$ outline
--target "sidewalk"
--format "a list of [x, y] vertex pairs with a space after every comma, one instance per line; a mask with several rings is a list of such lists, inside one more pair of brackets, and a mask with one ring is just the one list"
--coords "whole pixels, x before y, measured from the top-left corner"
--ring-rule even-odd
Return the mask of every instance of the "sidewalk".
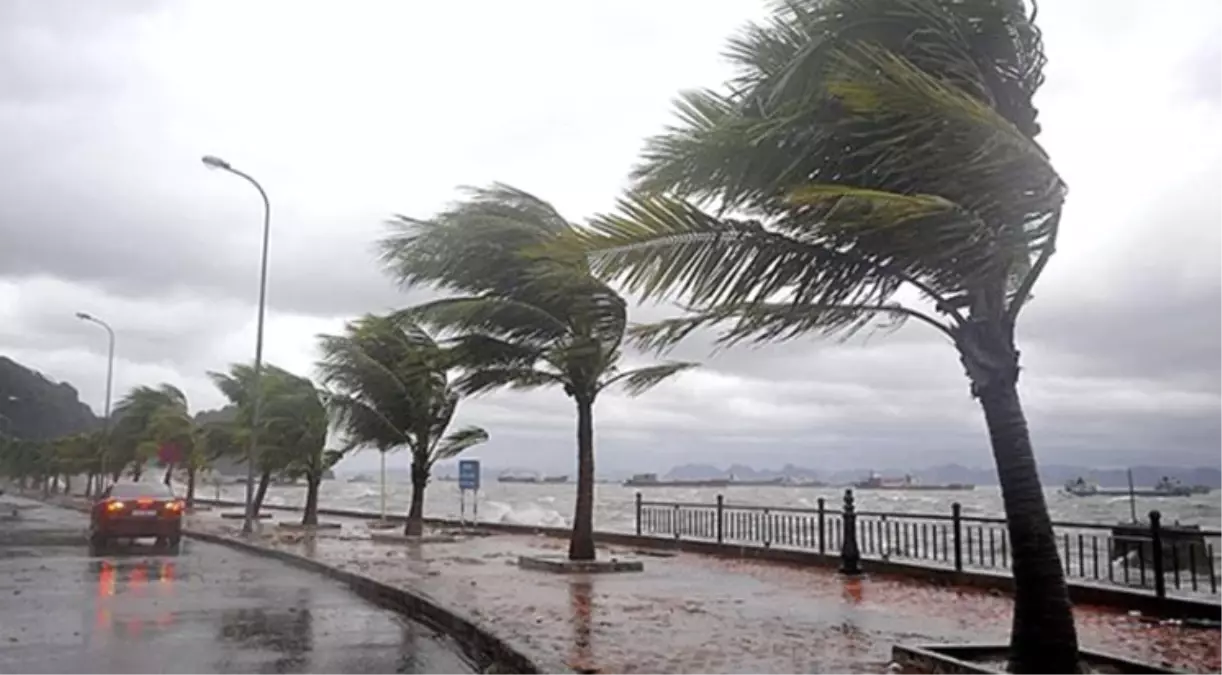
[[[469, 538], [457, 543], [374, 544], [363, 521], [329, 518], [343, 523], [343, 530], [308, 536], [263, 527], [259, 543], [309, 557], [410, 590], [477, 619], [499, 635], [525, 647], [528, 656], [539, 663], [563, 663], [583, 672], [667, 673], [682, 672], [886, 672], [894, 643], [1006, 641], [1012, 604], [1006, 597], [977, 590], [940, 587], [908, 579], [875, 577], [848, 581], [830, 570], [797, 568], [764, 562], [726, 560], [681, 553], [667, 558], [636, 556], [629, 550], [609, 546], [603, 553], [643, 559], [645, 572], [587, 576], [567, 576], [518, 569], [515, 563], [519, 554], [563, 553], [567, 542], [542, 536], [502, 535]], [[1082, 646], [1199, 672], [1219, 671], [1219, 632], [1148, 623], [1119, 612], [1080, 606], [1075, 609]], [[192, 527], [217, 534], [237, 534], [239, 525], [224, 521], [215, 512], [193, 515]]]

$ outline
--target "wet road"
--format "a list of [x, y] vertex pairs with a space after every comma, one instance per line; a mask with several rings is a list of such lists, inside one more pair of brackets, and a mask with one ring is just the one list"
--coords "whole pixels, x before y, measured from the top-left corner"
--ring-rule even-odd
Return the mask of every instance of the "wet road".
[[84, 515], [3, 495], [0, 499], [0, 672], [129, 673], [198, 673], [267, 672], [286, 673], [475, 672], [453, 643], [429, 629], [362, 600], [337, 582], [272, 561], [211, 544], [185, 540], [179, 556], [164, 555], [151, 547], [136, 546], [91, 559], [84, 540]]

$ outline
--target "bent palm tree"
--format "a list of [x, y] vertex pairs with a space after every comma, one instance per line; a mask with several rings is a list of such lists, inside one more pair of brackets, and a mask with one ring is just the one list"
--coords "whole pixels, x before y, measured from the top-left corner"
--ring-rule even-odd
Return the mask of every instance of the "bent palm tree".
[[336, 426], [344, 432], [352, 446], [371, 444], [383, 452], [406, 445], [411, 454], [412, 494], [404, 533], [411, 536], [422, 535], [424, 497], [431, 469], [437, 461], [452, 458], [471, 447], [487, 441], [489, 437], [484, 429], [470, 425], [447, 434], [461, 395], [448, 378], [453, 365], [451, 352], [441, 346], [422, 328], [402, 313], [389, 316], [368, 315], [347, 324], [343, 335], [319, 335], [323, 357], [318, 366], [323, 382], [332, 389], [325, 399]]
[[382, 242], [384, 259], [392, 273], [405, 285], [424, 284], [462, 295], [429, 303], [407, 310], [421, 321], [444, 331], [463, 374], [456, 387], [465, 394], [477, 394], [505, 387], [517, 389], [558, 386], [575, 402], [577, 410], [578, 481], [569, 559], [592, 560], [595, 556], [593, 533], [594, 453], [593, 409], [598, 395], [611, 385], [622, 384], [629, 394], [636, 395], [694, 364], [674, 362], [624, 371], [619, 368], [627, 322], [625, 301], [614, 289], [594, 277], [581, 256], [546, 257], [546, 247], [574, 229], [549, 203], [515, 188], [500, 185], [471, 192], [468, 200], [427, 222], [400, 217], [392, 223], [392, 233]]
[[[180, 389], [164, 382], [157, 387], [141, 386], [134, 387], [114, 408], [116, 420], [110, 444], [120, 461], [113, 463], [115, 481], [119, 478], [124, 467], [130, 465], [134, 479], [139, 481], [147, 463], [155, 456], [160, 444], [181, 435], [183, 420], [190, 421], [186, 396]], [[165, 480], [168, 484], [173, 465], [167, 467]]]
[[[1014, 336], [1016, 319], [1053, 251], [1066, 188], [1035, 139], [1039, 131], [1032, 96], [1042, 81], [1044, 57], [1039, 33], [1020, 0], [965, 2], [954, 0], [793, 0], [731, 42], [728, 55], [740, 69], [727, 94], [704, 91], [685, 94], [678, 105], [681, 123], [650, 142], [635, 176], [637, 191], [625, 198], [616, 214], [598, 218], [573, 247], [590, 254], [597, 271], [647, 296], [679, 297], [694, 313], [642, 329], [637, 336], [647, 345], [665, 349], [699, 326], [719, 327], [722, 343], [778, 341], [809, 333], [848, 334], [878, 319], [896, 323], [912, 317], [931, 326], [955, 346], [986, 417], [1014, 552], [1015, 601], [1010, 666], [1017, 672], [1069, 672], [1077, 668], [1077, 640], [1068, 595], [1016, 385], [1020, 369]], [[928, 305], [899, 303], [901, 288], [914, 290]]]
[[[262, 404], [265, 410], [278, 410], [278, 415], [260, 416], [259, 446], [255, 450], [254, 465], [259, 476], [253, 499], [253, 515], [257, 518], [273, 476], [292, 471], [295, 465], [304, 455], [321, 449], [321, 445], [299, 445], [298, 441], [310, 424], [309, 400], [303, 393], [307, 389], [312, 394], [315, 390], [309, 380], [270, 364], [264, 364], [261, 378]], [[252, 427], [254, 370], [249, 364], [233, 364], [228, 373], [208, 372], [213, 383], [237, 409], [237, 417], [234, 423], [236, 436], [245, 442]]]

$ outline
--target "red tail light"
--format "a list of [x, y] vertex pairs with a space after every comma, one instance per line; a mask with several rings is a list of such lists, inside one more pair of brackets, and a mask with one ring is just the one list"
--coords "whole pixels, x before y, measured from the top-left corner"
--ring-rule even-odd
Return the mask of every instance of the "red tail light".
[[151, 498], [137, 498], [137, 503], [140, 507], [145, 508], [149, 507], [153, 505], [155, 500]]
[[106, 503], [106, 510], [109, 512], [115, 512], [120, 511], [124, 509], [126, 505], [121, 501], [113, 500]]
[[184, 510], [184, 505], [182, 501], [175, 500], [166, 503], [165, 510], [172, 513], [180, 513]]

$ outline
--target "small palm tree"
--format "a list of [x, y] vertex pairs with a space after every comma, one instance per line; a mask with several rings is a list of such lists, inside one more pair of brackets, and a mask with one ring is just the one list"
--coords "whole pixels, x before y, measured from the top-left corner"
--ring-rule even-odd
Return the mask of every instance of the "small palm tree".
[[456, 386], [465, 394], [477, 394], [507, 387], [517, 389], [557, 386], [573, 399], [577, 412], [578, 480], [569, 559], [593, 561], [594, 437], [593, 411], [598, 394], [619, 383], [629, 394], [639, 394], [695, 363], [673, 362], [630, 370], [619, 369], [627, 323], [626, 302], [612, 287], [593, 277], [583, 257], [546, 255], [547, 246], [572, 233], [574, 228], [549, 203], [520, 190], [500, 184], [490, 189], [471, 190], [468, 200], [426, 222], [401, 216], [391, 223], [392, 233], [382, 242], [383, 256], [392, 274], [404, 285], [423, 284], [461, 295], [421, 305], [409, 311], [420, 320], [445, 332], [463, 374]]
[[320, 486], [324, 473], [343, 457], [344, 451], [326, 450], [328, 425], [327, 412], [323, 405], [322, 394], [309, 379], [297, 376], [281, 380], [281, 386], [274, 388], [265, 403], [263, 423], [260, 437], [266, 445], [279, 449], [285, 459], [284, 474], [288, 477], [304, 476], [307, 487], [306, 500], [303, 511], [302, 525], [317, 525]]
[[[189, 423], [188, 404], [185, 394], [175, 386], [164, 383], [156, 387], [142, 386], [134, 387], [115, 407], [116, 424], [112, 433], [110, 446], [117, 459], [113, 464], [114, 480], [118, 480], [124, 468], [129, 467], [135, 480], [140, 480], [144, 469], [168, 435], [177, 437], [182, 431], [180, 423], [185, 418]], [[165, 480], [167, 484], [173, 468], [171, 464], [167, 469]]]
[[[260, 421], [259, 442], [255, 452], [254, 462], [258, 480], [253, 497], [253, 515], [257, 517], [273, 477], [292, 471], [305, 455], [321, 450], [321, 444], [298, 445], [297, 439], [307, 436], [312, 425], [316, 426], [317, 420], [306, 391], [316, 396], [312, 382], [271, 364], [263, 364], [261, 380], [263, 414]], [[254, 369], [249, 364], [233, 364], [228, 372], [208, 372], [209, 377], [226, 398], [238, 408], [235, 423], [237, 439], [245, 450], [252, 426]]]
[[446, 435], [461, 396], [458, 389], [451, 385], [452, 355], [406, 314], [400, 313], [387, 316], [368, 315], [347, 324], [343, 335], [319, 335], [323, 357], [318, 366], [323, 382], [332, 389], [325, 399], [335, 424], [354, 445], [371, 445], [383, 452], [406, 445], [411, 454], [411, 500], [404, 532], [410, 536], [422, 535], [424, 494], [432, 468], [437, 461], [453, 458], [470, 447], [486, 442], [489, 437], [484, 429], [470, 425]]
[[[1044, 60], [1040, 34], [1020, 1], [900, 0], [794, 0], [778, 8], [767, 23], [751, 26], [731, 42], [728, 54], [740, 70], [725, 92], [685, 93], [679, 104], [680, 123], [648, 144], [635, 187], [616, 214], [598, 219], [576, 248], [592, 254], [597, 271], [651, 297], [679, 297], [694, 313], [640, 331], [643, 343], [665, 349], [700, 326], [718, 328], [723, 342], [783, 340], [806, 334], [848, 334], [878, 319], [894, 322], [915, 318], [933, 328], [957, 349], [988, 426], [1014, 553], [1015, 605], [1010, 664], [1014, 672], [1072, 672], [1078, 667], [1077, 640], [1068, 594], [1018, 392], [1019, 356], [1014, 337], [1017, 318], [1054, 249], [1066, 188], [1035, 139], [1039, 129], [1032, 97], [1041, 83]], [[902, 289], [913, 291], [924, 303], [900, 303]]]

